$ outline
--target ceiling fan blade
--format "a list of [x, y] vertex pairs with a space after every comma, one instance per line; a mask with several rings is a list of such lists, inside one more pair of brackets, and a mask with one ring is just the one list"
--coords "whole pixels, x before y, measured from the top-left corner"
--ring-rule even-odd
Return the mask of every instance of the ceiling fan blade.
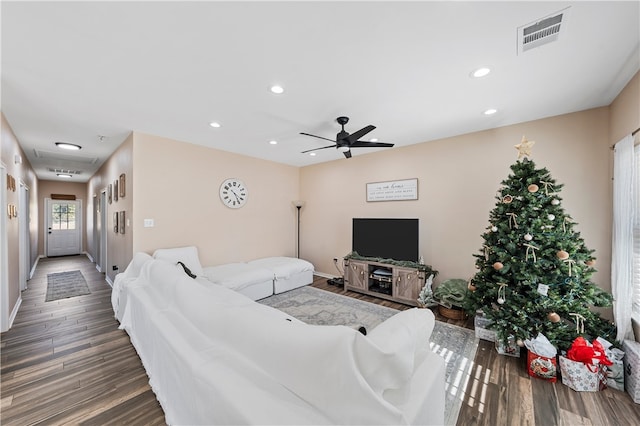
[[349, 150], [350, 151], [346, 151], [343, 153], [346, 158], [351, 158], [352, 154], [351, 156], [351, 151]]
[[314, 135], [307, 133], [302, 132], [299, 134], [309, 136], [321, 139], [326, 140], [333, 142], [335, 142], [335, 140], [326, 138], [324, 137]]
[[374, 142], [358, 141], [356, 141], [350, 145], [351, 148], [358, 147], [372, 148], [381, 147], [392, 147], [395, 145], [391, 143]]
[[350, 144], [355, 142], [363, 136], [374, 130], [376, 127], [372, 125], [369, 125], [351, 134], [346, 138]]
[[334, 144], [332, 145], [331, 145], [323, 147], [312, 149], [301, 152], [302, 153], [306, 153], [314, 151], [329, 148], [333, 148], [337, 146]]

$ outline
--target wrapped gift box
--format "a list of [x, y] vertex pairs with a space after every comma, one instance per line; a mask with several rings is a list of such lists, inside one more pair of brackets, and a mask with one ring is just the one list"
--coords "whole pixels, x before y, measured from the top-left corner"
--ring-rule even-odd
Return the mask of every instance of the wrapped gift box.
[[482, 314], [476, 314], [474, 321], [475, 335], [480, 339], [486, 340], [488, 341], [495, 342], [496, 338], [496, 334], [494, 330], [491, 330], [487, 328], [491, 321]]
[[635, 403], [640, 403], [640, 343], [630, 340], [625, 340], [623, 343], [623, 350], [625, 354], [623, 359], [624, 365], [624, 383], [625, 389], [629, 394]]
[[499, 354], [504, 355], [516, 357], [520, 357], [520, 347], [516, 344], [516, 340], [513, 336], [509, 336], [508, 340], [508, 344], [506, 346], [500, 339], [496, 338], [495, 343], [496, 350]]

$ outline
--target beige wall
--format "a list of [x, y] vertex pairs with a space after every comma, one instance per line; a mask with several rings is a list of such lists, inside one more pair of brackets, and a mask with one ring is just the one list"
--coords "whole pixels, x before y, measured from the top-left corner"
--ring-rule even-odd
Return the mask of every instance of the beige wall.
[[[106, 190], [109, 186], [113, 189], [115, 181], [119, 179], [121, 174], [125, 173], [125, 197], [119, 197], [117, 201], [112, 196], [112, 203], [107, 202], [106, 226], [107, 248], [106, 264], [101, 266], [109, 279], [112, 283], [117, 273], [125, 270], [133, 255], [133, 247], [134, 231], [132, 218], [134, 194], [133, 185], [134, 178], [133, 169], [133, 133], [118, 148], [114, 153], [101, 167], [88, 182], [86, 190], [87, 204], [86, 208], [87, 214], [87, 232], [86, 245], [87, 251], [96, 261], [96, 245], [98, 241], [94, 233], [94, 217], [97, 213], [96, 206], [102, 191]], [[113, 229], [113, 213], [124, 211], [126, 219], [125, 234], [115, 233]], [[114, 270], [115, 265], [118, 269]]]
[[610, 106], [610, 141], [611, 145], [615, 144], [625, 136], [640, 128], [640, 71], [630, 81]]
[[[39, 207], [38, 202], [38, 182], [32, 167], [26, 157], [4, 115], [0, 112], [1, 125], [0, 148], [0, 159], [6, 168], [7, 173], [16, 179], [16, 192], [7, 190], [7, 204], [19, 205], [18, 190], [22, 182], [29, 190], [29, 198], [30, 220], [28, 224], [20, 224], [18, 219], [14, 218], [6, 221], [7, 244], [8, 250], [7, 256], [8, 288], [8, 308], [10, 314], [20, 298], [19, 271], [19, 253], [17, 249], [19, 245], [19, 231], [21, 225], [28, 226], [30, 230], [30, 264], [34, 265], [37, 258], [38, 234], [37, 212]], [[0, 214], [7, 215], [7, 205], [2, 205]], [[22, 164], [15, 164], [15, 155], [21, 156]]]
[[[436, 283], [448, 278], [470, 278], [475, 272], [473, 254], [478, 253], [483, 242], [480, 236], [488, 224], [489, 213], [495, 206], [494, 196], [502, 181], [511, 173], [510, 166], [518, 159], [514, 145], [519, 143], [523, 135], [536, 142], [532, 158], [538, 168], [546, 167], [557, 182], [565, 185], [561, 192], [564, 210], [575, 219], [588, 247], [596, 250], [599, 271], [594, 277], [594, 281], [609, 291], [611, 220], [610, 207], [611, 189], [608, 174], [609, 149], [608, 145], [609, 111], [606, 107], [405, 147], [387, 150], [301, 169], [301, 198], [307, 201], [302, 227], [303, 242], [301, 250], [320, 272], [337, 275], [331, 259], [346, 255], [351, 250], [351, 218], [356, 217], [416, 217], [420, 219], [420, 251], [426, 262], [441, 272]], [[366, 203], [365, 183], [418, 177], [420, 198], [416, 201]]]
[[46, 256], [45, 244], [46, 240], [45, 232], [48, 232], [45, 225], [46, 207], [45, 199], [50, 199], [52, 194], [58, 194], [75, 195], [76, 200], [82, 200], [82, 244], [81, 251], [86, 251], [86, 236], [87, 207], [86, 192], [87, 184], [83, 183], [62, 181], [50, 181], [40, 180], [39, 189], [39, 204], [42, 208], [38, 210], [37, 218], [40, 230], [38, 249], [38, 253], [43, 256]]
[[[299, 172], [298, 168], [150, 135], [135, 132], [133, 146], [134, 172], [133, 252], [143, 251], [151, 254], [157, 248], [195, 245], [198, 249], [203, 266], [242, 261], [265, 256], [295, 256], [296, 211], [291, 202], [299, 198]], [[249, 196], [247, 204], [239, 209], [229, 209], [219, 200], [219, 187], [222, 181], [230, 177], [242, 179], [248, 188]], [[151, 228], [142, 226], [144, 219], [153, 219], [156, 225]]]

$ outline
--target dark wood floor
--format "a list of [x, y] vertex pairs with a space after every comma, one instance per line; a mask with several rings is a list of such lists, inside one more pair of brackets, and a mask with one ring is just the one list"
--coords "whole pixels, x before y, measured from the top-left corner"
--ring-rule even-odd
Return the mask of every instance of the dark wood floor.
[[[0, 423], [4, 425], [50, 424], [165, 424], [164, 414], [148, 384], [148, 378], [127, 334], [118, 328], [110, 302], [111, 288], [85, 255], [40, 260], [33, 277], [28, 283], [28, 289], [22, 293], [22, 304], [11, 329], [1, 335], [1, 390]], [[66, 270], [80, 270], [87, 281], [92, 294], [45, 303], [47, 274]]]
[[[11, 330], [0, 336], [1, 362], [0, 423], [4, 425], [50, 424], [164, 424], [164, 414], [148, 384], [148, 379], [126, 333], [117, 329], [118, 323], [113, 317], [110, 300], [111, 288], [84, 255], [52, 259], [41, 259], [27, 290], [22, 293], [23, 302]], [[559, 383], [553, 384], [528, 377], [522, 360], [498, 355], [490, 342], [481, 341], [475, 360], [472, 378], [464, 388], [464, 399], [457, 425], [504, 425], [519, 424], [542, 425], [640, 425], [640, 406], [633, 403], [626, 393], [609, 389], [595, 393], [578, 393]], [[46, 290], [46, 277], [49, 273], [80, 269], [90, 285], [91, 294], [53, 302], [44, 302]], [[324, 278], [316, 277], [313, 286], [397, 309], [407, 309], [407, 306], [351, 292], [329, 285]], [[454, 321], [436, 315], [438, 319], [468, 328], [473, 328], [472, 320]]]

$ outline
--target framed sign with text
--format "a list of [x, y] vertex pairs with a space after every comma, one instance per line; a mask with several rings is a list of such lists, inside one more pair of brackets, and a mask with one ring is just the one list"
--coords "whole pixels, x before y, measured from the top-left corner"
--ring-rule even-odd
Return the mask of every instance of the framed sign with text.
[[369, 183], [366, 184], [366, 190], [367, 202], [389, 201], [412, 200], [418, 200], [418, 181], [417, 177], [412, 179]]

